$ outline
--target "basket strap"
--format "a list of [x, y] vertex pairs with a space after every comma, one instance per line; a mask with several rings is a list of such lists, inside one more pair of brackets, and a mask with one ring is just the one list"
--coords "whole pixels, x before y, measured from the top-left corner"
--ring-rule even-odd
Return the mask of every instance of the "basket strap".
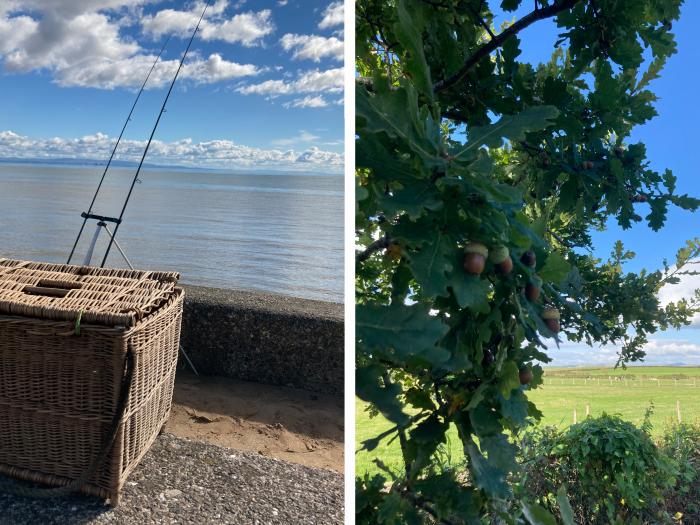
[[126, 363], [126, 372], [122, 380], [117, 407], [106, 438], [99, 452], [86, 470], [83, 475], [64, 486], [52, 488], [42, 488], [30, 487], [21, 482], [9, 479], [0, 481], [0, 493], [7, 493], [23, 497], [40, 498], [54, 498], [66, 496], [76, 491], [90, 480], [107, 458], [114, 444], [119, 427], [128, 405], [129, 395], [133, 379], [135, 364], [135, 356], [130, 343], [127, 348]]

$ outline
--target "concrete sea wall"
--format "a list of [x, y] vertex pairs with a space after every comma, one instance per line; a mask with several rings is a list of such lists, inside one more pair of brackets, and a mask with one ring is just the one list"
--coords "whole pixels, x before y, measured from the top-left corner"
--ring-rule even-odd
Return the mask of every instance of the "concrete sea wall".
[[184, 285], [186, 295], [182, 331], [182, 345], [201, 374], [216, 375], [264, 383], [290, 386], [316, 392], [343, 394], [344, 338], [343, 305], [256, 292], [217, 289]]

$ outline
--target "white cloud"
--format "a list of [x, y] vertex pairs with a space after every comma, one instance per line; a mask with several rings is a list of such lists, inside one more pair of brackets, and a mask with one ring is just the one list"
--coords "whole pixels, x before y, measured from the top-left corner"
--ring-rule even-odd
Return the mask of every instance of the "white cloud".
[[315, 35], [301, 35], [288, 33], [281, 38], [280, 42], [284, 50], [293, 52], [292, 57], [295, 59], [309, 59], [318, 62], [325, 57], [330, 57], [341, 62], [344, 57], [344, 42], [335, 37], [326, 37]]
[[275, 140], [271, 141], [273, 145], [283, 146], [287, 146], [295, 144], [302, 142], [312, 142], [317, 141], [320, 137], [312, 134], [304, 130], [302, 130], [298, 136], [290, 138], [280, 139]]
[[279, 5], [277, 6], [283, 7], [287, 5], [288, 4], [288, 0], [278, 0], [277, 4]]
[[312, 96], [308, 95], [302, 98], [298, 98], [291, 101], [283, 104], [283, 107], [288, 108], [313, 108], [328, 107], [328, 102], [321, 96]]
[[318, 93], [324, 92], [335, 93], [343, 91], [344, 81], [343, 67], [323, 71], [315, 70], [306, 71], [299, 74], [296, 80], [291, 81], [275, 79], [276, 80], [268, 80], [260, 83], [240, 86], [236, 89], [239, 93], [264, 95], [274, 97], [281, 95], [297, 94]]
[[[682, 299], [692, 300], [695, 294], [695, 291], [700, 289], [700, 275], [679, 275], [680, 282], [677, 284], [663, 286], [659, 292], [659, 297], [660, 303], [664, 306], [671, 302], [676, 302]], [[700, 328], [700, 314], [697, 314], [693, 317], [691, 326], [694, 328]], [[700, 271], [700, 261], [695, 261], [690, 263], [689, 270], [694, 271]]]
[[[590, 347], [584, 343], [577, 343], [565, 341], [559, 348], [550, 347], [547, 353], [553, 360], [550, 366], [614, 366], [617, 361], [620, 347], [613, 345]], [[643, 348], [646, 353], [645, 360], [634, 364], [645, 365], [700, 365], [700, 344], [686, 339], [651, 338]], [[696, 331], [690, 331], [692, 336]]]
[[318, 26], [321, 29], [325, 29], [339, 25], [343, 25], [344, 21], [344, 6], [342, 0], [337, 2], [334, 2], [327, 6], [323, 13], [323, 17]]
[[[248, 47], [260, 45], [263, 38], [274, 31], [275, 27], [271, 19], [273, 13], [269, 10], [264, 10], [257, 12], [240, 13], [228, 18], [223, 17], [226, 1], [218, 4], [224, 7], [218, 11], [210, 13], [201, 23], [199, 37], [205, 40], [219, 40], [231, 43], [239, 43]], [[189, 11], [180, 11], [172, 9], [164, 9], [154, 15], [143, 17], [142, 28], [145, 34], [158, 38], [165, 34], [177, 34], [181, 36], [189, 36], [194, 29], [198, 19], [198, 15], [201, 9], [197, 6]]]
[[[57, 0], [50, 2], [35, 0], [5, 4], [0, 1], [0, 61], [6, 71], [23, 73], [42, 70], [51, 72], [56, 83], [63, 86], [78, 86], [110, 89], [118, 87], [136, 87], [140, 85], [155, 58], [152, 50], [145, 50], [135, 41], [121, 34], [122, 24], [130, 24], [132, 11], [148, 0], [90, 0], [78, 2], [71, 0]], [[212, 54], [207, 58], [198, 57], [193, 51], [181, 72], [182, 78], [189, 79], [196, 83], [209, 83], [256, 75], [265, 70], [250, 64], [240, 64], [226, 60], [219, 54]], [[209, 36], [224, 31], [224, 39], [251, 45], [259, 39], [262, 26], [270, 24], [268, 10], [258, 13], [245, 13], [206, 27]], [[171, 79], [177, 67], [178, 59], [162, 61], [155, 70], [148, 87], [160, 87]], [[228, 0], [219, 0], [210, 9], [211, 16], [221, 18]], [[195, 24], [197, 17], [192, 13], [185, 13], [179, 23], [184, 27]], [[198, 11], [204, 6], [201, 2], [193, 7]]]
[[[187, 138], [173, 142], [153, 141], [147, 161], [152, 163], [232, 169], [244, 168], [313, 169], [319, 171], [341, 171], [344, 163], [343, 154], [322, 150], [315, 146], [310, 146], [300, 151], [256, 148], [238, 144], [228, 140], [216, 140], [195, 142]], [[115, 139], [102, 133], [76, 138], [62, 138], [38, 139], [20, 135], [11, 131], [0, 131], [0, 157], [9, 158], [67, 158], [104, 160], [113, 147]], [[116, 157], [121, 160], [138, 161], [142, 154], [146, 141], [122, 140]], [[294, 142], [307, 143], [316, 141], [320, 138], [303, 130]]]
[[[127, 86], [132, 87], [140, 86], [156, 57], [144, 54], [136, 56], [114, 61], [97, 59], [57, 71], [56, 81], [59, 85], [66, 86], [95, 87], [105, 89]], [[240, 64], [224, 60], [219, 54], [214, 53], [206, 59], [195, 58], [187, 61], [183, 67], [179, 78], [192, 80], [195, 84], [206, 84], [260, 74], [263, 70], [251, 64]], [[168, 60], [159, 63], [154, 70], [148, 82], [148, 88], [154, 88], [165, 85], [171, 81], [179, 64], [179, 60]]]

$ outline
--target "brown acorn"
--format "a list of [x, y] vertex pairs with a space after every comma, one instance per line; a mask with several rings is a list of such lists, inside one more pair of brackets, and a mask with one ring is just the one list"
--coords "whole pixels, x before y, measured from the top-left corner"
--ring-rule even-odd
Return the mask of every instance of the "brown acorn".
[[524, 252], [521, 257], [521, 262], [526, 266], [533, 267], [533, 269], [536, 265], [536, 257], [535, 253], [529, 250], [525, 252]]
[[497, 246], [491, 250], [489, 256], [490, 261], [494, 264], [498, 272], [504, 275], [510, 274], [513, 268], [513, 263], [508, 250], [505, 246]]
[[536, 302], [540, 296], [542, 283], [541, 279], [537, 276], [533, 276], [532, 280], [526, 284], [525, 291], [526, 298], [531, 302]]
[[469, 243], [465, 248], [465, 253], [463, 265], [465, 270], [469, 273], [474, 275], [478, 275], [482, 273], [485, 267], [486, 259], [488, 256], [488, 249], [483, 244], [477, 243]]
[[630, 200], [634, 203], [642, 203], [647, 202], [648, 198], [646, 195], [642, 194], [637, 194], [632, 196], [631, 196]]
[[593, 168], [594, 166], [593, 162], [587, 160], [582, 162], [582, 168], [588, 170]]
[[543, 310], [541, 317], [547, 326], [552, 332], [557, 333], [560, 331], [560, 315], [559, 311], [555, 308], [548, 307]]
[[533, 378], [533, 374], [532, 370], [528, 367], [524, 367], [519, 370], [519, 378], [521, 385], [525, 385], [529, 384], [532, 380]]
[[387, 256], [394, 260], [399, 260], [402, 255], [402, 249], [400, 245], [396, 243], [391, 243], [387, 248], [386, 252]]
[[620, 147], [622, 146], [618, 146], [614, 148], [614, 152], [616, 156], [620, 157], [624, 155], [624, 148]]

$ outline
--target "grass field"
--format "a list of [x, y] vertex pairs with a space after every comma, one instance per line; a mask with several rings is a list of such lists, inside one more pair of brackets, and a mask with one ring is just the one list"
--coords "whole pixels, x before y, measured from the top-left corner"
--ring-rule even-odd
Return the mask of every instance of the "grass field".
[[[643, 421], [646, 409], [653, 403], [654, 411], [651, 419], [655, 436], [662, 434], [665, 427], [677, 421], [679, 407], [682, 422], [700, 422], [700, 367], [630, 367], [626, 370], [615, 370], [608, 368], [547, 368], [544, 377], [545, 385], [528, 393], [529, 397], [545, 415], [541, 424], [565, 427], [573, 423], [575, 409], [578, 422], [585, 418], [587, 409], [594, 416], [602, 413], [617, 414], [637, 424]], [[378, 472], [378, 467], [371, 461], [377, 456], [391, 469], [397, 471], [401, 468], [400, 448], [397, 441], [390, 443], [385, 439], [373, 453], [361, 452], [356, 453], [356, 474], [361, 475], [365, 472]], [[370, 419], [365, 409], [367, 405], [358, 399], [356, 405], [356, 430], [357, 450], [362, 441], [390, 428], [390, 424], [381, 416]], [[460, 461], [462, 456], [459, 442], [454, 427], [448, 434], [446, 453], [452, 462]]]

